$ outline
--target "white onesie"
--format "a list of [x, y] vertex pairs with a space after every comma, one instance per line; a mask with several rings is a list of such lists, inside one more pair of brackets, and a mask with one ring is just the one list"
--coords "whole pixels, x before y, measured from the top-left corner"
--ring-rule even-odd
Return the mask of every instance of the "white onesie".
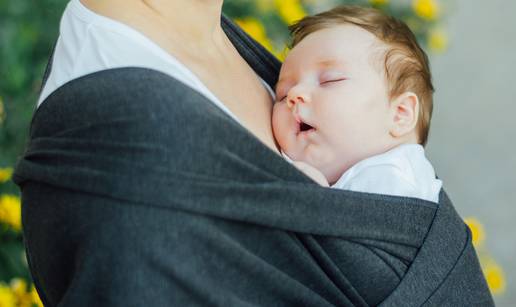
[[384, 153], [370, 157], [359, 162], [346, 171], [332, 187], [342, 189], [363, 192], [375, 193], [400, 196], [413, 197], [428, 200], [434, 202], [438, 202], [439, 193], [442, 186], [442, 181], [436, 178], [434, 169], [425, 156], [423, 145], [415, 144], [403, 144], [392, 149]]

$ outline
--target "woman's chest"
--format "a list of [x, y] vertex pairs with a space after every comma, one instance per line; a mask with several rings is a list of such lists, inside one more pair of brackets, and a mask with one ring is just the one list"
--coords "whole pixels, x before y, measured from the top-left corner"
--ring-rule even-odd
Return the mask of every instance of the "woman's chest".
[[271, 122], [272, 115], [273, 99], [270, 93], [253, 71], [251, 73], [243, 72], [229, 72], [227, 71], [214, 74], [212, 70], [209, 75], [200, 74], [200, 79], [213, 94], [228, 108], [231, 113], [237, 117], [241, 124], [272, 150], [279, 151], [274, 139]]

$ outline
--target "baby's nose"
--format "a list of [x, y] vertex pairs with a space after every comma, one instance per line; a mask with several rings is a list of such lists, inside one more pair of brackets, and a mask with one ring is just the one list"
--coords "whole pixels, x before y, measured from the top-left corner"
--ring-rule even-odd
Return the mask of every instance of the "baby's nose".
[[287, 106], [292, 109], [295, 105], [297, 103], [304, 103], [305, 101], [305, 99], [300, 95], [298, 95], [291, 98], [287, 99]]

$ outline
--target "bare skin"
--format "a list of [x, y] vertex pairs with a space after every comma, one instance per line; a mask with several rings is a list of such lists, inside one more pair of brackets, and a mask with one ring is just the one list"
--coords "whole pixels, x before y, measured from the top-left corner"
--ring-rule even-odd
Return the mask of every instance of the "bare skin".
[[188, 67], [228, 108], [252, 134], [273, 151], [279, 154], [279, 149], [274, 139], [271, 124], [273, 101], [255, 73], [240, 55], [223, 31], [220, 22], [223, 0], [80, 0], [82, 4], [96, 13], [121, 22], [141, 32]]
[[329, 187], [329, 184], [324, 174], [314, 167], [307, 163], [302, 161], [293, 161], [293, 163], [292, 164], [310, 178], [321, 186], [325, 187]]

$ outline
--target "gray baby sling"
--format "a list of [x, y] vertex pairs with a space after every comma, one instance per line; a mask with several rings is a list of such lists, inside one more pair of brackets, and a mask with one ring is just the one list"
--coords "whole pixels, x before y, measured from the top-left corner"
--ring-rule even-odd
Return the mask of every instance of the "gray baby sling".
[[[19, 160], [13, 178], [22, 190], [22, 218], [27, 255], [32, 276], [45, 306], [419, 306], [492, 306], [493, 302], [472, 245], [470, 233], [443, 190], [438, 204], [418, 199], [337, 190], [320, 187], [264, 145], [255, 137], [202, 95], [170, 76], [145, 68], [121, 68], [94, 73], [69, 82], [50, 95], [34, 114], [27, 149]], [[225, 31], [246, 61], [269, 85], [274, 86], [280, 63], [223, 16], [222, 23]]]

